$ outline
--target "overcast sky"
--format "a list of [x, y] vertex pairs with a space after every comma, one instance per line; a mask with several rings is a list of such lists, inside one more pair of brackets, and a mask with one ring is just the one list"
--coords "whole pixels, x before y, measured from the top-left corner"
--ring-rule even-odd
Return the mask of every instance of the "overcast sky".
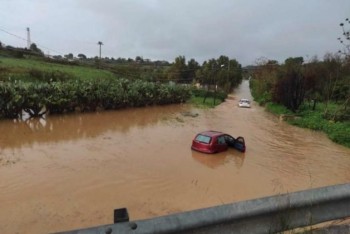
[[187, 61], [192, 58], [201, 63], [206, 60], [224, 55], [237, 60], [244, 66], [255, 63], [258, 58], [264, 57], [282, 62], [287, 58], [301, 56], [306, 60], [316, 55], [321, 60], [326, 52], [336, 52], [342, 48], [337, 40], [342, 34], [340, 23], [350, 16], [350, 0], [0, 0], [0, 42], [17, 47], [26, 47], [26, 27], [30, 28], [31, 42], [36, 43], [43, 52], [53, 55], [73, 53], [75, 55], [82, 53], [89, 57], [98, 56], [99, 50], [98, 41], [103, 41], [102, 57], [127, 58], [134, 58], [140, 56], [153, 60], [166, 60], [172, 63], [178, 55], [185, 56]]

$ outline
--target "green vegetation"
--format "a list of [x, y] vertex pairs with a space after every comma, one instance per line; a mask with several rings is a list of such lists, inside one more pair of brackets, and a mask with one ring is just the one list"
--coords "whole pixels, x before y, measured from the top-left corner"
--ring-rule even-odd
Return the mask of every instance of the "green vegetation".
[[166, 85], [137, 80], [138, 81], [130, 81], [123, 78], [118, 80], [96, 80], [92, 81], [86, 80], [72, 80], [63, 82], [59, 81], [55, 82], [34, 82], [12, 81], [0, 83], [0, 116], [7, 118], [18, 118], [24, 110], [33, 117], [42, 115], [44, 110], [57, 114], [78, 111], [82, 112], [89, 111], [115, 109], [127, 107], [137, 107], [151, 105], [159, 105], [184, 102], [190, 98], [190, 89], [186, 87], [178, 85]]
[[111, 72], [106, 70], [102, 70], [90, 67], [75, 65], [67, 65], [56, 63], [48, 62], [43, 60], [33, 59], [0, 58], [0, 80], [6, 81], [9, 77], [14, 80], [39, 81], [49, 81], [50, 79], [57, 80], [82, 79], [86, 79], [90, 80], [95, 79], [108, 79], [115, 78], [115, 75]]
[[[326, 104], [320, 103], [314, 111], [309, 105], [303, 105], [295, 118], [288, 119], [287, 122], [293, 125], [318, 131], [322, 131], [326, 133], [329, 138], [333, 141], [339, 144], [346, 146], [350, 148], [350, 121], [335, 121], [325, 118], [324, 113], [324, 109], [326, 108]], [[265, 107], [269, 111], [275, 114], [282, 115], [291, 115], [295, 114], [283, 106], [278, 104], [272, 103], [267, 103]], [[328, 106], [331, 110], [335, 110], [340, 106], [332, 102], [332, 104]]]
[[342, 58], [338, 55], [326, 54], [323, 61], [313, 60], [308, 63], [304, 63], [302, 57], [290, 58], [286, 59], [284, 64], [279, 65], [276, 61], [270, 60], [263, 63], [255, 68], [251, 75], [250, 86], [254, 99], [262, 105], [266, 105], [266, 109], [276, 114], [297, 116], [297, 118], [288, 118], [287, 121], [294, 125], [302, 127], [325, 132], [331, 140], [340, 144], [350, 147], [350, 64], [347, 58]]
[[77, 62], [72, 63], [67, 60], [51, 60], [38, 56], [26, 55], [26, 58], [14, 58], [18, 51], [11, 54], [11, 51], [6, 51], [0, 59], [0, 118], [17, 118], [21, 117], [23, 111], [27, 112], [31, 117], [41, 116], [46, 113], [57, 114], [72, 112], [76, 111], [80, 112], [115, 109], [130, 107], [136, 107], [152, 105], [160, 105], [185, 102], [189, 99], [191, 95], [190, 88], [180, 85], [174, 84], [164, 84], [144, 81], [139, 79], [123, 79], [111, 72], [111, 69], [98, 69], [93, 66], [81, 65]]
[[[287, 121], [294, 125], [301, 127], [325, 132], [331, 140], [337, 143], [350, 147], [350, 120], [344, 121], [335, 121], [327, 119], [324, 115], [324, 111], [326, 107], [325, 104], [319, 104], [318, 108], [314, 110], [310, 110], [310, 108], [304, 105], [302, 109], [298, 114], [302, 118], [297, 118], [293, 120]], [[332, 102], [331, 109], [337, 109], [338, 105]]]
[[211, 108], [216, 106], [225, 101], [227, 95], [228, 94], [222, 91], [215, 92], [202, 89], [192, 89], [192, 95], [190, 101], [193, 105], [198, 106], [196, 107], [206, 108], [210, 107]]
[[204, 98], [205, 97], [202, 97], [192, 96], [189, 102], [194, 105], [201, 108], [212, 108], [222, 103], [222, 100], [218, 99], [215, 100], [215, 105], [214, 102], [214, 98], [211, 97], [207, 98], [205, 102], [203, 102]]
[[[0, 118], [19, 118], [24, 110], [32, 117], [41, 116], [46, 113], [57, 114], [77, 111], [81, 112], [153, 105], [158, 105], [185, 102], [192, 96], [191, 103], [201, 106], [213, 107], [224, 101], [228, 93], [242, 81], [242, 72], [241, 65], [235, 60], [224, 56], [204, 62], [201, 67], [194, 59], [189, 60], [187, 64], [184, 56], [178, 56], [172, 64], [165, 61], [150, 62], [137, 55], [136, 60], [130, 59], [88, 58], [82, 54], [78, 55], [79, 59], [75, 58], [71, 53], [64, 56], [54, 56], [54, 59], [45, 57], [41, 50], [34, 44], [28, 49], [9, 47], [0, 47]], [[207, 88], [206, 90], [194, 89], [190, 88], [195, 82]]]
[[267, 110], [273, 113], [278, 115], [285, 114], [289, 115], [293, 113], [294, 112], [292, 112], [285, 107], [281, 105], [276, 104], [271, 102], [266, 103], [266, 106], [265, 106]]

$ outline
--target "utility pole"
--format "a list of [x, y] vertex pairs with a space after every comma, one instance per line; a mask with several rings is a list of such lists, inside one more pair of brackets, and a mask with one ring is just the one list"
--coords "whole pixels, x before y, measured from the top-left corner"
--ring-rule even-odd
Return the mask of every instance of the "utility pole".
[[[214, 104], [215, 106], [216, 97], [217, 89], [216, 74], [214, 74], [214, 83], [215, 87], [214, 94]], [[220, 66], [216, 71], [216, 72], [219, 71], [223, 66], [224, 68], [224, 64], [220, 65]]]
[[98, 67], [100, 70], [101, 62], [101, 46], [104, 44], [100, 41], [99, 40], [97, 44], [99, 45], [99, 60], [97, 62]]
[[27, 49], [29, 50], [31, 45], [30, 34], [30, 29], [31, 28], [27, 27]]
[[229, 71], [230, 73], [230, 58], [228, 61], [228, 70], [227, 75], [228, 73], [227, 77], [227, 81], [229, 81], [230, 76]]
[[[213, 75], [214, 87], [214, 106], [215, 106], [216, 92], [216, 71], [217, 69], [214, 70], [213, 68], [213, 73], [214, 71]], [[214, 69], [214, 66], [213, 67]]]
[[99, 57], [101, 61], [101, 47], [103, 44], [100, 40], [97, 44], [99, 45]]

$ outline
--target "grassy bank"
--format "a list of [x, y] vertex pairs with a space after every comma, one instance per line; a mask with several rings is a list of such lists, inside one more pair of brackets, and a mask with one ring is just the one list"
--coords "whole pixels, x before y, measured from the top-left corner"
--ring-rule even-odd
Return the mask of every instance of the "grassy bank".
[[198, 107], [203, 108], [212, 108], [220, 104], [226, 100], [227, 94], [224, 92], [218, 91], [218, 92], [203, 90], [205, 89], [192, 89], [191, 94], [192, 92], [192, 95], [189, 101], [192, 104]]
[[202, 97], [192, 96], [189, 101], [189, 103], [190, 103], [197, 107], [202, 108], [212, 108], [222, 103], [223, 101], [220, 99], [216, 98], [214, 104], [214, 98], [210, 97], [206, 98], [206, 101], [204, 102], [203, 103], [204, 97]]
[[98, 78], [103, 79], [115, 78], [115, 75], [111, 72], [104, 70], [89, 67], [74, 65], [68, 65], [53, 63], [47, 61], [35, 59], [28, 59], [6, 58], [0, 58], [0, 80], [8, 80], [9, 76], [12, 79], [29, 81], [34, 80], [49, 80], [53, 78], [57, 80], [80, 79], [86, 79], [90, 80]]
[[[350, 120], [339, 122], [341, 121], [336, 122], [331, 120], [325, 119], [324, 115], [324, 111], [326, 107], [324, 103], [320, 103], [316, 106], [316, 110], [312, 110], [308, 105], [304, 105], [297, 114], [297, 118], [292, 118], [287, 120], [290, 124], [304, 128], [308, 128], [313, 130], [325, 132], [329, 138], [333, 141], [339, 144], [346, 146], [350, 148]], [[278, 115], [284, 114], [287, 115], [295, 115], [290, 111], [283, 106], [272, 103], [266, 103], [266, 109], [271, 112]], [[331, 111], [337, 108], [337, 105], [333, 103], [333, 104], [327, 106]]]

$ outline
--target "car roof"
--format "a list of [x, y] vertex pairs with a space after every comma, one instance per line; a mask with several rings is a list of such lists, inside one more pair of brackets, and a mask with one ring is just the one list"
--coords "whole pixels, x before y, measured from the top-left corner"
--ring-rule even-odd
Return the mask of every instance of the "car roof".
[[241, 99], [239, 100], [241, 101], [249, 101], [249, 99], [243, 98]]
[[208, 130], [210, 131], [206, 131], [199, 133], [199, 134], [212, 137], [221, 135], [225, 134], [223, 132]]

